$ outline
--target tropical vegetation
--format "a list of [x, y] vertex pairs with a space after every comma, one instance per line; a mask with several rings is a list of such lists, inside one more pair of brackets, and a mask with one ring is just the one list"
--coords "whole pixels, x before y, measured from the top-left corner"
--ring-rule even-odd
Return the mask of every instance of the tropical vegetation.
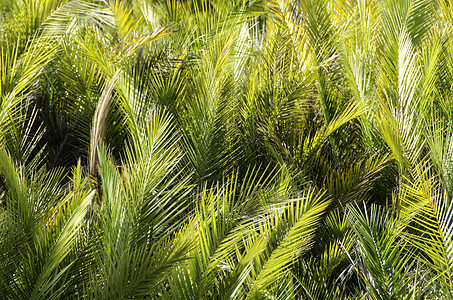
[[453, 0], [1, 0], [0, 7], [0, 299], [453, 299]]

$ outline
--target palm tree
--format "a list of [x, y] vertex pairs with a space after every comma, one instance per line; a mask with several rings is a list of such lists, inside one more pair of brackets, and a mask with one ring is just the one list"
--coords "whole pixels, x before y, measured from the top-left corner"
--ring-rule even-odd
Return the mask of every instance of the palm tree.
[[451, 239], [452, 205], [452, 100], [453, 66], [451, 41], [453, 18], [450, 1], [432, 0], [252, 0], [131, 0], [7, 0], [0, 7], [0, 297], [7, 299], [156, 299], [451, 299], [453, 271]]

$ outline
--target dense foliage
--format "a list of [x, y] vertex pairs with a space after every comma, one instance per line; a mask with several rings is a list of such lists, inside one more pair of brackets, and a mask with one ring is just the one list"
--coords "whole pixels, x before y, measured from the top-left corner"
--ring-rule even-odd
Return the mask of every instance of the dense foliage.
[[453, 0], [0, 0], [0, 299], [9, 299], [363, 299], [453, 299]]

